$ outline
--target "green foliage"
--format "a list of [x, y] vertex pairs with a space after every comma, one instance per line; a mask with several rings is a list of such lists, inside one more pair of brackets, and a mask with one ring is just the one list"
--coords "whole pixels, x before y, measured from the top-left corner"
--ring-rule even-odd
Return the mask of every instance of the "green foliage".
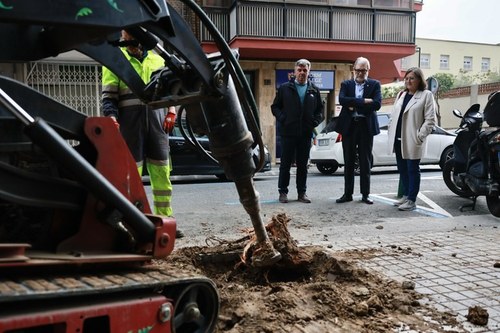
[[404, 86], [386, 86], [382, 87], [382, 98], [389, 98], [396, 97], [399, 92], [404, 89]]
[[460, 69], [459, 73], [456, 77], [456, 79], [453, 87], [461, 87], [470, 86], [474, 84], [478, 84], [482, 83], [483, 79], [484, 73], [474, 73], [465, 71], [462, 69]]
[[451, 74], [445, 73], [435, 73], [437, 74], [431, 75], [438, 81], [439, 87], [439, 92], [443, 93], [444, 92], [448, 91], [454, 86], [455, 80], [455, 76]]
[[478, 73], [474, 74], [470, 72], [466, 72], [462, 70], [460, 70], [459, 74], [455, 83], [454, 86], [455, 87], [469, 86], [475, 84], [482, 84], [496, 82], [500, 82], [500, 74], [497, 72], [493, 72], [491, 71]]
[[[430, 76], [433, 77], [439, 82], [439, 93], [441, 94], [450, 90], [450, 89], [478, 84], [500, 82], [500, 73], [491, 71], [479, 73], [466, 72], [461, 69], [458, 75], [454, 75], [447, 73], [437, 73]], [[396, 97], [399, 92], [404, 89], [404, 85], [390, 85], [382, 87], [382, 98], [389, 98]]]
[[482, 83], [487, 83], [500, 82], [500, 73], [498, 72], [487, 71], [489, 72], [485, 73], [485, 81]]
[[479, 73], [466, 72], [461, 69], [458, 75], [454, 75], [447, 73], [437, 73], [432, 76], [438, 80], [439, 84], [439, 92], [443, 93], [453, 88], [463, 87], [470, 86], [476, 84], [483, 84], [487, 83], [500, 82], [500, 73], [491, 71]]

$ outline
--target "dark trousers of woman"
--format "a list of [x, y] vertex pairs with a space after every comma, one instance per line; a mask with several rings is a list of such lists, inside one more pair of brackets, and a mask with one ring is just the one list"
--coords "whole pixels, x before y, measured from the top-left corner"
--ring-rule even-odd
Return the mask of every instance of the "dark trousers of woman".
[[307, 167], [311, 145], [311, 137], [303, 137], [281, 136], [281, 152], [279, 174], [278, 185], [278, 189], [280, 193], [288, 194], [288, 188], [290, 181], [290, 171], [292, 164], [295, 160], [297, 170], [296, 171], [296, 186], [298, 195], [305, 194], [307, 187], [306, 183], [307, 179]]
[[348, 196], [352, 196], [354, 190], [355, 168], [355, 164], [356, 154], [358, 154], [360, 171], [360, 191], [363, 196], [369, 196], [370, 192], [370, 181], [372, 158], [373, 136], [370, 135], [368, 129], [367, 120], [363, 118], [357, 121], [352, 120], [348, 136], [343, 136], [342, 140], [342, 144], [344, 160], [344, 194]]
[[420, 163], [420, 159], [416, 159], [412, 160], [408, 159], [403, 159], [401, 151], [401, 140], [396, 139], [395, 141], [394, 148], [396, 156], [397, 166], [400, 177], [402, 188], [402, 194], [408, 198], [408, 200], [415, 202], [420, 188], [421, 176], [419, 165]]

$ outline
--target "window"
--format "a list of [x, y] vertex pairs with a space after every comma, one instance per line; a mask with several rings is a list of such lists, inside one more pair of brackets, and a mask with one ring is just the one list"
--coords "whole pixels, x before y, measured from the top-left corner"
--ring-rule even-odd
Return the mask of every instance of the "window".
[[371, 0], [357, 0], [357, 5], [360, 6], [370, 6], [371, 8]]
[[448, 70], [449, 68], [449, 55], [440, 55], [440, 69], [443, 70]]
[[409, 0], [373, 0], [373, 6], [376, 7], [383, 7], [402, 8], [409, 9], [411, 8], [411, 4]]
[[355, 0], [332, 0], [332, 4], [335, 5], [346, 5], [350, 6], [357, 5], [357, 1]]
[[[287, 2], [291, 3], [294, 2], [306, 4], [319, 4], [337, 5], [344, 6], [356, 6], [360, 5], [367, 6], [371, 6], [371, 0], [279, 0], [279, 2]], [[265, 0], [268, 1], [278, 1], [276, 0]]]
[[464, 56], [463, 66], [463, 70], [466, 71], [471, 71], [473, 66], [473, 58], [469, 56]]
[[424, 69], [429, 69], [430, 67], [430, 54], [426, 54], [422, 53], [420, 57], [420, 67]]
[[482, 58], [481, 63], [481, 71], [484, 72], [488, 72], [490, 69], [490, 58]]
[[[276, 2], [295, 3], [302, 3], [302, 4], [306, 3], [310, 5], [325, 5], [329, 3], [329, 0], [306, 0], [308, 1], [300, 0], [264, 0], [267, 2]], [[261, 1], [263, 0], [259, 0], [257, 1]]]
[[[288, 3], [299, 3], [311, 5], [328, 5], [331, 0], [250, 0], [253, 1], [269, 2]], [[346, 1], [356, 1], [354, 0], [343, 0]]]
[[[282, 3], [299, 3], [311, 5], [326, 5], [349, 6], [356, 6], [379, 7], [397, 9], [412, 9], [413, 2], [410, 0], [249, 0], [252, 1], [275, 2]], [[219, 2], [224, 0], [204, 0], [206, 4], [206, 2]]]
[[404, 70], [408, 69], [408, 68], [412, 66], [410, 66], [411, 62], [411, 58], [409, 57], [405, 57], [401, 59], [401, 69]]

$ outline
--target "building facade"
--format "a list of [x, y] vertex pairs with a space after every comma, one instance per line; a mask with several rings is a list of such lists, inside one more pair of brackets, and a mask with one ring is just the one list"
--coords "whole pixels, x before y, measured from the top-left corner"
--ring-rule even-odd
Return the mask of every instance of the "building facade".
[[[393, 82], [401, 78], [401, 59], [415, 53], [416, 12], [422, 10], [422, 0], [201, 0], [197, 0], [207, 18], [211, 20], [231, 48], [238, 49], [240, 63], [253, 91], [259, 110], [259, 118], [264, 141], [275, 157], [279, 157], [279, 149], [276, 145], [275, 121], [271, 114], [270, 107], [278, 86], [287, 78], [287, 73], [293, 71], [294, 63], [299, 57], [311, 60], [314, 80], [320, 86], [325, 104], [325, 118], [329, 119], [335, 114], [337, 107], [337, 94], [341, 81], [351, 77], [353, 61], [360, 56], [367, 57], [371, 62], [370, 76], [384, 83]], [[100, 66], [88, 59], [70, 53], [51, 59], [23, 64], [0, 64], [0, 73], [20, 80], [54, 98], [92, 116], [99, 115], [100, 99]], [[168, 0], [169, 4], [187, 21], [207, 53], [217, 51], [215, 40], [208, 27], [180, 0]]]
[[[416, 53], [401, 60], [401, 68], [402, 72], [411, 67], [420, 67], [424, 73], [425, 77], [429, 77], [438, 73], [450, 74], [456, 78], [457, 83], [460, 87], [445, 93], [439, 93], [438, 100], [440, 126], [450, 129], [458, 126], [457, 118], [452, 115], [452, 109], [458, 109], [464, 112], [473, 104], [479, 103], [482, 110], [487, 102], [487, 98], [490, 93], [499, 89], [500, 79], [500, 44], [490, 44], [421, 38], [416, 38]], [[391, 112], [393, 99], [388, 98], [382, 106], [381, 112]], [[497, 78], [496, 82], [485, 82], [481, 81], [489, 74], [492, 79]], [[403, 87], [403, 82], [399, 82], [395, 85]]]
[[500, 73], [500, 44], [489, 44], [444, 40], [416, 38], [416, 53], [410, 56], [404, 57], [401, 61], [401, 69], [404, 70], [410, 67], [417, 66], [421, 68], [427, 77], [439, 73], [446, 73], [458, 76], [462, 74], [475, 75], [482, 75], [489, 72]]
[[[371, 63], [370, 76], [384, 83], [398, 81], [402, 76], [400, 59], [415, 54], [415, 37], [416, 13], [422, 9], [423, 1], [402, 0], [248, 0], [200, 0], [199, 3], [231, 47], [239, 50], [239, 61], [248, 78], [260, 112], [259, 118], [264, 140], [276, 160], [280, 156], [275, 124], [270, 108], [278, 86], [283, 82], [283, 72], [293, 72], [294, 63], [297, 59], [306, 58], [312, 62], [312, 73], [321, 90], [325, 105], [325, 119], [328, 120], [338, 112], [338, 101], [337, 94], [342, 81], [351, 77], [353, 61], [360, 56], [367, 57]], [[201, 42], [207, 53], [216, 51], [215, 44], [207, 29], [198, 23], [195, 18], [188, 18], [197, 28]], [[178, 12], [187, 12], [182, 9], [182, 3], [176, 1]], [[321, 123], [320, 128], [326, 125]]]

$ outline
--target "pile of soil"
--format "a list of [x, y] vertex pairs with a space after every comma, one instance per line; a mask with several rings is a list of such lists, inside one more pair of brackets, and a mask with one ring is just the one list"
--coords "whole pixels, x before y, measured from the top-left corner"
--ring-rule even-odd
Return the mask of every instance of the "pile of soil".
[[357, 263], [361, 260], [367, 260], [379, 254], [378, 250], [332, 252], [320, 247], [299, 247], [287, 231], [287, 224], [290, 220], [284, 213], [272, 217], [266, 228], [275, 247], [284, 257], [277, 265], [265, 269], [252, 267], [249, 263], [254, 237], [250, 231], [247, 235], [236, 241], [212, 240], [209, 247], [188, 247], [177, 250], [165, 260], [165, 264], [186, 268], [209, 277], [216, 283], [221, 301], [217, 332], [247, 333], [252, 332], [295, 332], [308, 333], [363, 332], [378, 333], [415, 331], [422, 332], [461, 332], [454, 315], [437, 311], [422, 302], [423, 296], [414, 291], [414, 285], [411, 281], [397, 282], [361, 268]]

